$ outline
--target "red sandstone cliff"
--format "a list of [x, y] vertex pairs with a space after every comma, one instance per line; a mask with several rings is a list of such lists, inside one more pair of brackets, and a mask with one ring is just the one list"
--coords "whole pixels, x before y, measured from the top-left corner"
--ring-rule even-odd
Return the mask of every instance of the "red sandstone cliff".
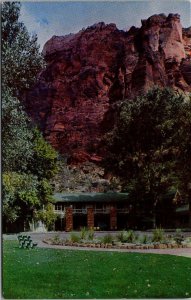
[[125, 98], [133, 97], [150, 89], [153, 85], [168, 86], [188, 92], [191, 92], [191, 29], [182, 29], [179, 15], [171, 15], [167, 17], [162, 14], [152, 16], [147, 20], [143, 20], [141, 29], [133, 27], [127, 32], [118, 30], [114, 24], [105, 25], [104, 23], [99, 23], [77, 33], [61, 37], [54, 36], [45, 44], [43, 52], [47, 65], [46, 69], [40, 74], [36, 86], [28, 95], [26, 101], [26, 107], [33, 120], [37, 122], [43, 130], [47, 140], [59, 151], [72, 157], [72, 161], [82, 161], [86, 160], [99, 161], [102, 152], [99, 143], [107, 127], [112, 126], [113, 118], [112, 106], [116, 102]]

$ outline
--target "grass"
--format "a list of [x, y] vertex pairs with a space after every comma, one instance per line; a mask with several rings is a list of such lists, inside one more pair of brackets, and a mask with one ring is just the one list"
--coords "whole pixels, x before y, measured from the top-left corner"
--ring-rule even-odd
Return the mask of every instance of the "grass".
[[191, 259], [183, 257], [164, 255], [148, 254], [130, 253], [65, 250], [45, 249], [39, 248], [27, 250], [18, 248], [18, 243], [15, 241], [4, 241], [3, 258], [3, 292], [4, 298], [11, 299], [24, 299], [89, 298], [186, 298], [191, 297]]

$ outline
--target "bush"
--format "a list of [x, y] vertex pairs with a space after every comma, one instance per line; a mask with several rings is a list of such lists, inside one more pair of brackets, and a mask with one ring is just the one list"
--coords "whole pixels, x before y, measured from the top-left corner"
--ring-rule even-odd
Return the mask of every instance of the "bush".
[[103, 236], [102, 241], [104, 244], [112, 244], [112, 243], [114, 239], [114, 237], [110, 234], [105, 234], [107, 235]]
[[93, 240], [94, 238], [94, 236], [95, 234], [93, 229], [91, 229], [87, 232], [87, 236], [88, 240]]
[[75, 233], [71, 232], [73, 233], [70, 233], [70, 241], [74, 243], [76, 242], [77, 243], [81, 241], [81, 239], [79, 235]]
[[82, 227], [80, 233], [80, 239], [83, 240], [87, 240], [85, 239], [90, 240], [92, 241], [94, 238], [94, 230], [92, 229], [88, 230], [86, 227]]
[[180, 245], [184, 240], [184, 235], [183, 237], [181, 229], [176, 229], [176, 233], [174, 237], [175, 242]]
[[54, 225], [57, 218], [58, 220], [59, 215], [57, 214], [55, 214], [53, 206], [50, 202], [49, 204], [48, 203], [44, 208], [44, 210], [38, 211], [36, 212], [35, 216], [36, 220], [41, 220], [45, 225], [47, 230], [49, 231], [54, 230]]
[[137, 236], [134, 232], [133, 230], [126, 231], [124, 230], [117, 234], [117, 238], [120, 242], [125, 243], [132, 243], [136, 241], [138, 237]]
[[86, 239], [86, 237], [88, 233], [87, 229], [85, 228], [87, 227], [82, 227], [80, 233], [80, 238], [82, 239]]
[[152, 242], [159, 242], [163, 241], [165, 237], [164, 236], [164, 230], [161, 228], [158, 228], [154, 229], [152, 238]]
[[138, 236], [135, 234], [133, 230], [128, 230], [130, 231], [127, 231], [126, 239], [128, 243], [133, 243], [137, 240]]
[[142, 245], [143, 244], [147, 244], [149, 240], [148, 236], [145, 234], [144, 234], [141, 240]]
[[116, 235], [118, 241], [123, 242], [121, 243], [125, 243], [127, 240], [126, 231], [124, 230], [120, 232]]
[[56, 234], [52, 239], [53, 244], [56, 244], [57, 245], [61, 243], [61, 242], [60, 238], [58, 234]]

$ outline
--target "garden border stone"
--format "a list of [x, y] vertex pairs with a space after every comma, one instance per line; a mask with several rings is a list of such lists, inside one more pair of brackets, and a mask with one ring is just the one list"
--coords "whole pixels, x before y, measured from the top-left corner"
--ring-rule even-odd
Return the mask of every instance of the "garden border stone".
[[133, 249], [137, 250], [141, 250], [160, 249], [166, 249], [187, 248], [191, 248], [191, 245], [185, 244], [168, 243], [168, 244], [161, 243], [153, 244], [144, 244], [140, 245], [132, 244], [124, 244], [118, 245], [98, 243], [82, 243], [67, 241], [59, 243], [60, 242], [56, 243], [50, 240], [45, 239], [43, 242], [49, 245], [60, 245], [72, 247], [77, 248], [77, 247], [90, 248], [98, 248], [117, 249], [128, 249], [133, 250]]

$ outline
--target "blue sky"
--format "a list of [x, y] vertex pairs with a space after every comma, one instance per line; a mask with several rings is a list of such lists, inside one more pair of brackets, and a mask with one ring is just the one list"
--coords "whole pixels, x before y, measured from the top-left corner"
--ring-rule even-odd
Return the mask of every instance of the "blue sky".
[[170, 13], [179, 13], [181, 16], [181, 20], [183, 27], [187, 27], [191, 25], [191, 2], [188, 0], [159, 0], [127, 1], [99, 2], [94, 0], [90, 2], [81, 1], [77, 2], [72, 1], [62, 2], [48, 1], [50, 2], [22, 2], [21, 16], [20, 18], [25, 24], [31, 33], [35, 32], [38, 36], [38, 40], [42, 48], [45, 42], [54, 35], [63, 35], [71, 33], [76, 33], [84, 27], [86, 27], [101, 21], [108, 23], [115, 23], [119, 29], [128, 30], [133, 25], [139, 27], [141, 26], [141, 19], [145, 19], [154, 14], [163, 13], [167, 14]]

